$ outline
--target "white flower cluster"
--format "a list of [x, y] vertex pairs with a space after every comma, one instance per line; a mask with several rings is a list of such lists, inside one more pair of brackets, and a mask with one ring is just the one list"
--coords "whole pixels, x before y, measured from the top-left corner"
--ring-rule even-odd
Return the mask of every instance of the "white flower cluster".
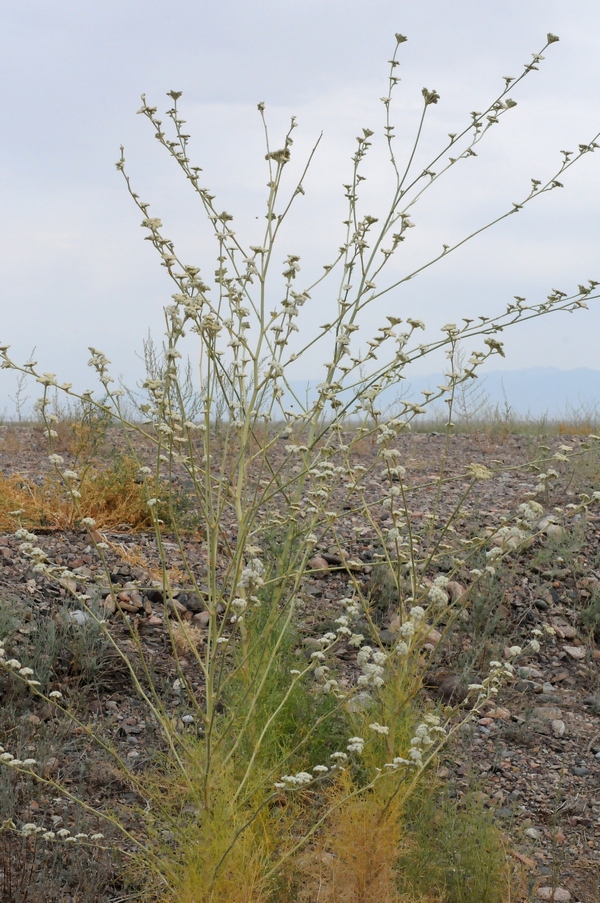
[[423, 752], [435, 743], [436, 738], [445, 737], [445, 732], [444, 728], [440, 726], [440, 720], [439, 716], [429, 714], [424, 717], [423, 722], [418, 725], [415, 731], [415, 734], [411, 740], [411, 747], [408, 755], [418, 767], [422, 767]]
[[0, 745], [0, 763], [10, 767], [25, 769], [30, 770], [38, 763], [34, 758], [27, 758], [23, 760], [19, 759], [8, 752]]
[[[378, 429], [377, 444], [382, 445], [387, 443], [394, 439], [407, 425], [405, 422], [397, 418], [395, 418], [379, 425]], [[381, 453], [387, 460], [391, 461], [400, 457], [400, 452], [396, 449], [385, 450]], [[386, 450], [392, 454], [385, 454]]]
[[395, 757], [390, 763], [386, 763], [384, 767], [393, 771], [402, 766], [413, 766], [421, 769], [424, 765], [423, 756], [427, 749], [434, 745], [436, 741], [446, 736], [446, 731], [441, 725], [441, 717], [431, 714], [426, 714], [423, 720], [417, 727], [411, 740], [407, 758], [403, 757]]
[[492, 538], [493, 546], [486, 554], [486, 558], [493, 561], [505, 554], [505, 553], [513, 551], [531, 539], [531, 533], [515, 525], [505, 525], [494, 532]]
[[249, 561], [247, 565], [242, 571], [241, 577], [237, 587], [241, 594], [253, 593], [264, 584], [264, 567], [259, 558], [254, 558]]
[[312, 782], [314, 778], [314, 776], [307, 772], [299, 772], [294, 775], [286, 775], [282, 776], [281, 781], [275, 783], [274, 785], [276, 789], [288, 789], [292, 787], [304, 786]]
[[40, 686], [40, 682], [32, 678], [34, 674], [33, 669], [22, 665], [18, 659], [6, 659], [6, 652], [2, 640], [0, 640], [0, 666], [16, 674], [23, 679], [27, 686], [34, 688]]
[[[500, 662], [493, 659], [490, 663], [490, 675], [480, 683], [476, 683], [468, 685], [468, 691], [469, 695], [476, 693], [478, 694], [473, 706], [474, 712], [480, 704], [491, 696], [497, 695], [502, 684], [503, 683], [514, 678], [514, 670], [513, 665], [509, 662]], [[524, 651], [518, 646], [514, 646], [509, 649], [511, 658], [515, 658]], [[537, 645], [537, 639], [533, 642]]]
[[357, 665], [361, 668], [362, 674], [358, 677], [357, 684], [363, 687], [378, 688], [384, 685], [384, 669], [387, 662], [387, 655], [379, 649], [374, 651], [369, 645], [361, 647], [357, 655]]
[[377, 722], [369, 724], [369, 728], [378, 734], [383, 735], [389, 735], [389, 727], [382, 725]]
[[401, 638], [395, 646], [393, 652], [403, 658], [408, 655], [413, 644], [415, 636], [421, 635], [419, 629], [425, 619], [425, 610], [420, 606], [413, 606], [409, 613], [409, 618], [400, 627], [398, 631], [400, 638]]
[[531, 530], [537, 529], [537, 525], [544, 512], [542, 505], [532, 500], [530, 500], [518, 506], [518, 511], [520, 518], [529, 528]]
[[355, 753], [359, 755], [362, 754], [364, 748], [365, 742], [363, 738], [357, 736], [349, 738], [347, 746], [348, 753]]
[[533, 492], [535, 494], [543, 493], [547, 491], [550, 482], [558, 478], [558, 474], [556, 470], [550, 467], [546, 472], [542, 472], [538, 474], [538, 484], [534, 487]]
[[[331, 768], [323, 764], [318, 764], [313, 767], [313, 774], [303, 771], [297, 773], [293, 775], [285, 775], [278, 781], [273, 784], [276, 790], [286, 790], [306, 786], [321, 777], [323, 777], [331, 771], [342, 768], [344, 762], [349, 758], [347, 753], [338, 751], [329, 756], [334, 762]], [[348, 747], [348, 751], [361, 753], [364, 745], [364, 740], [358, 737], [349, 738]]]
[[428, 592], [428, 599], [434, 608], [445, 608], [449, 600], [449, 596], [446, 589], [450, 580], [444, 575], [438, 575], [435, 579]]
[[[57, 831], [50, 831], [40, 826], [33, 823], [24, 823], [19, 831], [22, 837], [40, 836], [42, 840], [50, 841], [57, 840], [61, 840], [72, 843], [80, 843], [84, 841], [97, 842], [103, 839], [104, 835], [100, 833], [91, 834], [91, 836], [86, 833], [78, 833], [74, 835], [66, 828], [62, 828]], [[17, 830], [11, 819], [9, 822], [5, 822], [2, 826]]]

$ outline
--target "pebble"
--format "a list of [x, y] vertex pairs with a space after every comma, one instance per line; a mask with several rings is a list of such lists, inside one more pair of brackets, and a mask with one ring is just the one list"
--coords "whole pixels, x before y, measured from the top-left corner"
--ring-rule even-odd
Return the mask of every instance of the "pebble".
[[436, 693], [444, 702], [448, 703], [457, 704], [463, 701], [466, 697], [468, 691], [458, 676], [453, 675], [446, 678], [438, 687]]
[[68, 617], [69, 621], [74, 624], [81, 627], [94, 620], [88, 613], [80, 610], [79, 610], [69, 612]]
[[533, 720], [546, 722], [551, 721], [560, 720], [562, 717], [562, 712], [559, 708], [552, 706], [544, 706], [540, 707], [537, 707], [532, 710], [531, 716]]
[[108, 594], [105, 598], [102, 604], [102, 613], [105, 618], [109, 618], [115, 613], [116, 609], [116, 603], [115, 598], [113, 594]]
[[512, 809], [505, 807], [496, 810], [496, 817], [502, 818], [509, 819], [513, 817], [513, 813]]
[[194, 613], [201, 613], [205, 610], [205, 605], [204, 601], [198, 593], [188, 593], [185, 600], [181, 600], [188, 610]]
[[382, 645], [387, 646], [392, 646], [396, 643], [397, 638], [396, 634], [390, 630], [386, 628], [379, 631], [379, 638]]
[[566, 727], [565, 722], [559, 719], [552, 720], [551, 726], [553, 734], [557, 737], [561, 737], [565, 735]]
[[553, 901], [553, 903], [568, 903], [571, 899], [571, 894], [567, 889], [560, 887], [553, 888], [552, 886], [543, 886], [538, 888], [537, 895], [539, 899], [544, 900]]
[[572, 769], [573, 774], [579, 777], [586, 776], [590, 774], [590, 770], [584, 766], [574, 766]]
[[167, 598], [167, 609], [169, 614], [175, 617], [178, 615], [180, 616], [184, 614], [187, 610], [186, 606], [181, 603], [175, 598]]
[[446, 585], [446, 590], [450, 596], [450, 600], [454, 603], [455, 602], [462, 597], [466, 590], [464, 586], [460, 583], [456, 581], [451, 581]]
[[561, 648], [566, 652], [568, 656], [575, 660], [579, 661], [584, 660], [586, 656], [586, 652], [584, 647], [580, 646], [575, 646], [565, 645]]
[[146, 590], [146, 598], [151, 602], [155, 604], [161, 604], [164, 602], [164, 598], [163, 594], [161, 590], [157, 588], [151, 588]]
[[532, 827], [525, 829], [525, 835], [530, 838], [535, 840], [539, 840], [542, 835], [542, 830]]
[[434, 646], [434, 647], [438, 645], [442, 638], [442, 633], [434, 628], [432, 628], [427, 635], [425, 639], [425, 643]]
[[308, 563], [308, 569], [312, 572], [314, 576], [324, 576], [329, 574], [329, 566], [327, 561], [321, 556], [317, 555], [310, 559]]

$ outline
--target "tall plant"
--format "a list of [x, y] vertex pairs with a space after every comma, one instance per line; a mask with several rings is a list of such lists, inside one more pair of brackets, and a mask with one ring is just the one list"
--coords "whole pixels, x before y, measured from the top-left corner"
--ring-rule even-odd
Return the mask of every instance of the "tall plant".
[[[301, 850], [325, 849], [358, 818], [369, 821], [372, 844], [399, 824], [403, 802], [423, 777], [427, 765], [465, 718], [416, 700], [427, 666], [427, 638], [436, 623], [448, 630], [470, 596], [451, 587], [455, 575], [471, 570], [472, 587], [487, 576], [472, 564], [487, 549], [488, 570], [535, 535], [542, 509], [531, 500], [489, 536], [465, 537], [454, 526], [474, 484], [494, 475], [479, 463], [464, 466], [450, 511], [444, 501], [450, 479], [441, 463], [431, 515], [420, 527], [411, 514], [412, 483], [408, 481], [396, 439], [435, 401], [447, 402], [449, 434], [456, 387], [472, 378], [491, 355], [504, 353], [499, 336], [505, 328], [552, 312], [577, 310], [599, 294], [594, 280], [570, 293], [553, 289], [544, 301], [531, 305], [519, 296], [497, 315], [443, 326], [440, 337], [421, 343], [422, 322], [398, 306], [376, 331], [371, 327], [385, 298], [485, 230], [557, 188], [570, 167], [597, 148], [597, 134], [574, 154], [564, 152], [556, 171], [495, 218], [414, 268], [408, 252], [414, 206], [454, 168], [465, 165], [516, 103], [509, 95], [538, 65], [554, 34], [517, 78], [509, 80], [483, 112], [476, 112], [422, 168], [416, 157], [438, 92], [424, 88], [421, 115], [411, 149], [400, 158], [395, 149], [393, 108], [403, 36], [398, 33], [389, 73], [383, 134], [390, 158], [390, 202], [378, 215], [365, 211], [358, 195], [374, 134], [366, 127], [358, 137], [345, 190], [347, 205], [344, 240], [319, 278], [302, 285], [297, 254], [278, 255], [281, 230], [305, 184], [317, 147], [310, 153], [298, 181], [287, 187], [286, 174], [293, 147], [294, 118], [280, 145], [273, 149], [262, 102], [257, 106], [264, 127], [268, 181], [265, 230], [249, 245], [234, 229], [234, 216], [220, 208], [193, 161], [176, 90], [169, 93], [168, 127], [144, 96], [141, 111], [197, 196], [213, 231], [216, 265], [183, 262], [163, 226], [137, 194], [126, 169], [123, 148], [117, 164], [151, 241], [177, 289], [165, 309], [164, 358], [143, 383], [150, 400], [140, 408], [147, 421], [128, 420], [103, 353], [93, 348], [91, 360], [107, 398], [97, 405], [119, 418], [145, 484], [162, 568], [162, 593], [171, 616], [176, 609], [163, 521], [166, 509], [189, 586], [204, 598], [207, 614], [203, 645], [188, 644], [200, 686], [195, 688], [172, 643], [188, 713], [183, 728], [174, 727], [169, 701], [123, 652], [135, 685], [163, 730], [168, 753], [157, 790], [142, 774], [132, 778], [153, 803], [145, 828], [156, 842], [138, 841], [140, 854], [180, 900], [263, 900], [282, 893], [283, 879], [302, 872]], [[332, 627], [312, 637], [308, 660], [293, 652], [306, 610], [305, 577], [323, 565], [314, 553], [326, 547], [349, 582]], [[360, 561], [346, 547], [351, 534], [376, 538], [398, 598], [391, 645], [385, 645], [374, 619]], [[404, 398], [395, 417], [384, 416], [377, 400], [416, 361], [442, 348], [452, 363], [444, 385], [418, 403]], [[185, 473], [202, 527], [206, 572], [202, 586], [175, 514], [175, 481]], [[317, 347], [326, 371], [312, 401], [295, 394], [289, 371]], [[513, 671], [509, 663], [491, 662], [491, 672], [469, 690], [474, 713]], [[3, 366], [34, 375], [45, 390], [41, 405], [51, 446], [54, 428], [47, 393], [57, 385], [55, 376], [12, 361], [2, 346]], [[20, 533], [37, 569], [59, 580], [69, 575], [46, 558], [32, 534]], [[342, 643], [357, 650], [354, 680], [341, 680], [331, 654]], [[51, 458], [76, 509], [79, 504], [78, 478], [51, 449]], [[195, 341], [197, 394], [190, 390], [189, 371], [180, 367], [186, 332]], [[311, 295], [327, 286], [330, 300], [324, 324], [312, 330]], [[393, 883], [394, 843], [376, 879]], [[109, 575], [105, 542], [83, 518]], [[170, 632], [189, 633], [189, 624], [177, 614], [168, 620]], [[456, 347], [472, 338], [480, 342], [465, 363]], [[159, 827], [175, 831], [176, 847], [161, 847]], [[7, 660], [3, 663], [39, 692], [31, 675]], [[74, 594], [76, 602], [101, 620], [87, 595]], [[177, 818], [187, 801], [196, 814], [189, 825]], [[406, 261], [403, 275], [387, 275], [396, 259]], [[375, 475], [381, 488], [375, 499], [367, 487]], [[216, 401], [226, 414], [215, 430]], [[377, 513], [382, 506], [390, 512], [386, 528]], [[360, 452], [369, 442], [375, 452], [366, 459]], [[58, 388], [90, 403], [66, 384]], [[153, 448], [153, 468], [141, 460]], [[132, 628], [142, 663], [144, 649]]]

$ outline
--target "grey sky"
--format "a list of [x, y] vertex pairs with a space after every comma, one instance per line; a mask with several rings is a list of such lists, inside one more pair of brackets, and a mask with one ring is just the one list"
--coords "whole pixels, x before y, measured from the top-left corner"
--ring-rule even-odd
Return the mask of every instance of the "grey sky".
[[[343, 192], [357, 133], [365, 125], [381, 136], [387, 71], [396, 32], [406, 33], [394, 119], [402, 148], [420, 111], [422, 86], [437, 89], [442, 97], [428, 119], [424, 148], [439, 148], [448, 131], [457, 131], [502, 88], [502, 75], [517, 75], [551, 30], [562, 39], [550, 47], [541, 68], [514, 92], [518, 103], [474, 159], [414, 210], [414, 242], [404, 248], [405, 260], [418, 259], [503, 211], [528, 191], [530, 178], [549, 176], [558, 165], [560, 148], [574, 149], [600, 131], [600, 6], [588, 0], [504, 0], [423, 0], [408, 2], [381, 0], [119, 0], [4, 0], [0, 55], [3, 139], [0, 150], [2, 257], [0, 264], [0, 339], [11, 344], [15, 358], [25, 360], [34, 345], [41, 367], [84, 387], [94, 383], [86, 371], [89, 344], [103, 350], [129, 382], [141, 373], [137, 353], [149, 327], [159, 337], [162, 307], [172, 290], [139, 225], [140, 219], [114, 166], [122, 142], [133, 183], [189, 259], [210, 274], [215, 264], [202, 250], [198, 206], [144, 119], [135, 115], [141, 93], [166, 110], [168, 89], [183, 90], [181, 107], [192, 137], [192, 154], [224, 208], [231, 211], [252, 242], [266, 181], [257, 101], [265, 101], [275, 143], [292, 113], [299, 118], [294, 150], [300, 160], [323, 129], [324, 136], [294, 222], [278, 254], [302, 252], [306, 275], [328, 262], [343, 237]], [[565, 186], [478, 239], [391, 299], [384, 311], [419, 317], [434, 327], [451, 319], [499, 310], [516, 293], [541, 301], [553, 286], [567, 291], [588, 278], [600, 279], [600, 152], [584, 159], [565, 181]], [[552, 317], [506, 334], [507, 366], [599, 367], [600, 304], [588, 312]], [[387, 196], [385, 155], [375, 150], [366, 194], [377, 207]], [[1, 374], [0, 408], [4, 406], [10, 377]], [[420, 371], [435, 371], [436, 364], [424, 362]]]

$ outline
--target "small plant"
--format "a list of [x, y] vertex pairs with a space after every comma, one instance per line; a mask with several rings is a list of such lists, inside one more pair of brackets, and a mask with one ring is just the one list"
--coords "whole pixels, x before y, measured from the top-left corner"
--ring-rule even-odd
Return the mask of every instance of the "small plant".
[[402, 877], [401, 885], [403, 890], [415, 894], [431, 895], [448, 903], [501, 903], [505, 900], [509, 885], [503, 839], [490, 814], [471, 792], [459, 801], [451, 800], [442, 789], [431, 787], [424, 790], [423, 795], [415, 795], [406, 814], [406, 833], [404, 847], [401, 851], [399, 866]]

